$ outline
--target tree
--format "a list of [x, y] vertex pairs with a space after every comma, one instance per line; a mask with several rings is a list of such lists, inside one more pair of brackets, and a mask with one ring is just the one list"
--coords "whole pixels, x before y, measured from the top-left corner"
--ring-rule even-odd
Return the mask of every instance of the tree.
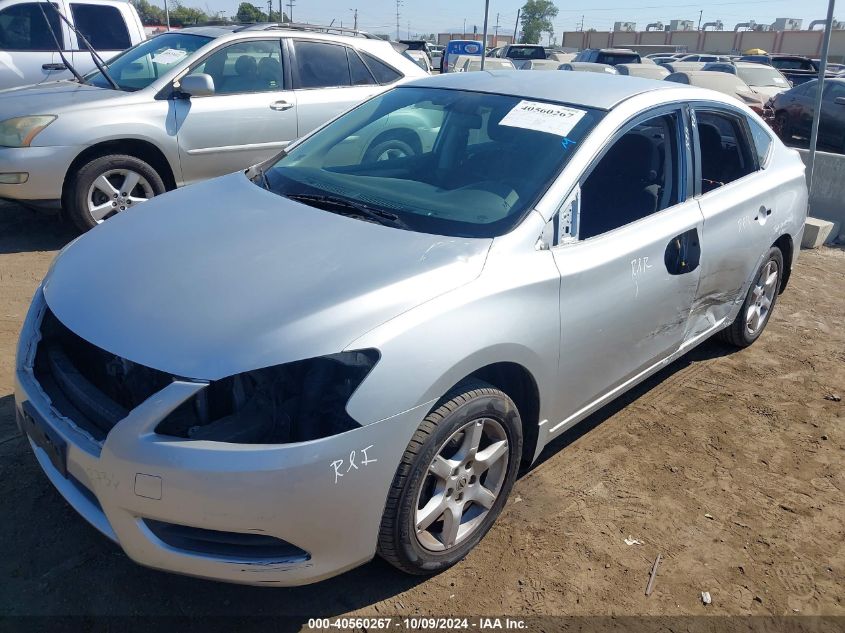
[[188, 7], [182, 4], [180, 0], [171, 0], [172, 4], [170, 10], [170, 21], [172, 26], [183, 26], [196, 25], [202, 22], [203, 23], [208, 21], [208, 16], [202, 10]]
[[236, 14], [236, 21], [242, 23], [265, 22], [267, 21], [267, 15], [256, 6], [248, 2], [242, 2], [238, 7]]
[[558, 15], [558, 9], [551, 0], [528, 0], [521, 10], [522, 42], [527, 43], [536, 44], [540, 42], [540, 37], [543, 32], [547, 32], [551, 35], [553, 31], [552, 19]]
[[163, 24], [165, 20], [164, 11], [160, 8], [152, 4], [146, 0], [132, 0], [132, 4], [137, 11], [141, 19], [143, 25], [150, 26]]

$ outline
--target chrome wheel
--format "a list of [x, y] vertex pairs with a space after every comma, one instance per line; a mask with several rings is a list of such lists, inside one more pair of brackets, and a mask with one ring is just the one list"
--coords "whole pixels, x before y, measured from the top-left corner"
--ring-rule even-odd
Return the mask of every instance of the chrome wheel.
[[766, 323], [777, 291], [779, 278], [779, 270], [777, 262], [770, 260], [762, 269], [754, 283], [752, 291], [751, 301], [746, 310], [745, 317], [745, 327], [749, 336], [755, 336]]
[[378, 154], [376, 160], [381, 161], [393, 160], [409, 156], [408, 152], [403, 149], [399, 147], [392, 147], [384, 150]]
[[444, 551], [464, 541], [481, 525], [498, 497], [507, 476], [509, 447], [507, 436], [503, 424], [491, 418], [480, 418], [468, 422], [449, 437], [431, 462], [417, 498], [415, 517], [415, 532], [420, 546], [432, 551]]
[[89, 189], [87, 197], [88, 211], [91, 217], [96, 223], [100, 223], [110, 216], [153, 198], [155, 193], [151, 185], [141, 174], [129, 169], [113, 169], [103, 173], [95, 179]]

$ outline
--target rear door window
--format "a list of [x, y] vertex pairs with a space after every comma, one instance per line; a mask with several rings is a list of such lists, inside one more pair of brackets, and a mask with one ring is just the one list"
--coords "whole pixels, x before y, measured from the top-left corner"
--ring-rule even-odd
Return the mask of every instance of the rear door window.
[[[96, 50], [122, 50], [131, 46], [130, 37], [121, 12], [117, 7], [100, 5], [71, 3], [71, 13], [76, 27]], [[85, 48], [79, 41], [79, 49]]]
[[349, 66], [347, 59], [346, 46], [321, 42], [300, 40], [295, 42], [296, 65], [298, 73], [298, 87], [307, 89], [314, 88], [342, 87], [352, 85]]
[[701, 192], [706, 193], [746, 176], [756, 170], [755, 157], [749, 145], [740, 116], [720, 111], [696, 111], [701, 167]]
[[376, 79], [378, 83], [383, 85], [392, 83], [403, 77], [401, 73], [375, 57], [366, 53], [362, 53], [362, 57]]
[[53, 7], [45, 3], [22, 3], [10, 6], [0, 10], [0, 50], [9, 51], [56, 51], [56, 45], [50, 30], [51, 26], [63, 49], [64, 45], [60, 19]]

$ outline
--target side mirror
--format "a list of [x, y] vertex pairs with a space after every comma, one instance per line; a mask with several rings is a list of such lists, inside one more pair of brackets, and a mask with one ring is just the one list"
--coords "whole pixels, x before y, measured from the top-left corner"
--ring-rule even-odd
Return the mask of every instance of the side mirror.
[[191, 96], [209, 96], [215, 94], [214, 80], [209, 74], [196, 74], [194, 75], [187, 75], [180, 80], [180, 91]]
[[845, 105], [845, 97], [837, 97], [834, 99], [834, 103], [840, 105]]

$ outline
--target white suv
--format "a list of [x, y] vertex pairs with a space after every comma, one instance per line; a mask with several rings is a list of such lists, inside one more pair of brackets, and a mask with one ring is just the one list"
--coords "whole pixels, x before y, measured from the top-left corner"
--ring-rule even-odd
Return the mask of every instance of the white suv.
[[95, 69], [95, 64], [83, 43], [78, 40], [77, 34], [64, 23], [57, 10], [84, 35], [98, 54], [104, 59], [112, 57], [121, 51], [147, 39], [137, 11], [130, 3], [122, 0], [54, 0], [50, 3], [27, 0], [0, 0], [0, 89], [71, 78], [71, 74], [57, 50], [56, 39], [66, 59], [82, 74]]

